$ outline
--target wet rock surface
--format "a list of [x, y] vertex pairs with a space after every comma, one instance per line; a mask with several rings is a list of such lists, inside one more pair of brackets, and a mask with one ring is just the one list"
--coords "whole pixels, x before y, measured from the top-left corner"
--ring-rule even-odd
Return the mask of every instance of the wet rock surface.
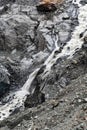
[[[57, 11], [49, 13], [38, 12], [36, 6], [40, 1], [24, 0], [15, 0], [9, 1], [1, 0], [0, 3], [0, 67], [0, 101], [1, 99], [0, 105], [1, 109], [3, 105], [8, 103], [7, 107], [12, 103], [12, 99], [16, 100], [17, 96], [15, 96], [19, 89], [21, 91], [22, 86], [26, 86], [27, 82], [26, 80], [31, 76], [31, 81], [32, 81], [28, 90], [31, 93], [26, 93], [26, 99], [24, 103], [25, 109], [21, 106], [19, 101], [21, 96], [19, 95], [17, 102], [15, 106], [15, 110], [11, 109], [9, 110], [12, 114], [6, 119], [0, 122], [0, 130], [11, 130], [9, 129], [18, 130], [65, 130], [63, 129], [72, 130], [86, 130], [87, 128], [87, 81], [86, 83], [87, 75], [87, 42], [86, 28], [79, 36], [80, 39], [81, 37], [84, 43], [80, 50], [76, 50], [74, 55], [70, 59], [65, 56], [58, 58], [51, 68], [51, 69], [47, 76], [47, 72], [43, 75], [46, 68], [45, 62], [48, 57], [54, 52], [53, 58], [60, 54], [63, 49], [71, 38], [75, 27], [79, 25], [78, 18], [78, 5], [72, 3], [72, 0], [67, 0], [62, 3], [57, 5]], [[83, 0], [80, 2], [83, 6], [87, 3]], [[29, 75], [38, 68], [39, 68], [37, 72]], [[0, 115], [1, 113], [5, 118], [6, 114], [1, 111]], [[9, 95], [15, 92], [13, 96]], [[69, 46], [66, 50], [70, 50]], [[55, 48], [60, 48], [56, 51]], [[37, 75], [34, 77], [35, 73]], [[20, 106], [17, 108], [18, 104]], [[4, 97], [7, 96], [7, 98]]]
[[2, 97], [5, 93], [9, 91], [10, 87], [10, 75], [6, 67], [4, 67], [1, 63], [0, 65], [0, 97]]
[[[61, 91], [60, 92], [55, 94], [54, 98], [51, 97], [51, 98], [41, 105], [36, 106], [38, 107], [29, 108], [22, 112], [10, 117], [1, 123], [0, 126], [2, 126], [6, 125], [10, 128], [14, 130], [18, 130], [19, 129], [24, 130], [22, 129], [27, 130], [28, 128], [32, 128], [32, 130], [36, 128], [37, 128], [40, 130], [48, 129], [55, 130], [60, 129], [58, 130], [65, 129], [70, 130], [70, 129], [74, 130], [81, 129], [86, 129], [87, 127], [87, 118], [86, 120], [87, 113], [86, 115], [87, 107], [87, 90], [86, 92], [87, 87], [86, 82], [87, 74], [83, 72], [83, 74], [72, 80], [71, 80], [70, 84]], [[72, 72], [72, 68], [74, 71], [76, 63], [74, 60], [72, 66], [69, 70], [69, 73]], [[75, 61], [76, 59], [78, 62], [78, 57], [81, 58], [81, 55], [79, 55], [75, 57]], [[54, 86], [51, 86], [51, 90]], [[69, 62], [70, 64], [70, 61]], [[72, 64], [72, 61], [71, 62]], [[77, 70], [77, 67], [76, 68]]]
[[[32, 6], [26, 5], [26, 1], [24, 5], [23, 5], [15, 3], [11, 4], [7, 4], [2, 6], [1, 7], [3, 11], [6, 5], [8, 8], [6, 11], [2, 12], [0, 19], [0, 38], [1, 62], [7, 67], [10, 72], [11, 76], [10, 79], [13, 84], [17, 84], [17, 86], [23, 86], [24, 83], [27, 78], [28, 75], [33, 71], [35, 67], [37, 67], [41, 66], [55, 47], [54, 43], [56, 39], [59, 48], [67, 44], [65, 43], [70, 39], [71, 35], [72, 32], [74, 28], [78, 23], [76, 19], [77, 18], [76, 13], [77, 15], [79, 14], [74, 12], [78, 12], [74, 5], [72, 5], [72, 9], [70, 11], [69, 8], [69, 2], [68, 7], [63, 8], [65, 7], [62, 6], [66, 6], [66, 3], [60, 6], [60, 10], [55, 12], [55, 13], [42, 14], [38, 13], [35, 6]], [[72, 26], [72, 22], [74, 23], [75, 20], [76, 22]], [[22, 77], [22, 82], [21, 80], [19, 84], [19, 81]], [[74, 14], [70, 16], [69, 17], [70, 14]]]

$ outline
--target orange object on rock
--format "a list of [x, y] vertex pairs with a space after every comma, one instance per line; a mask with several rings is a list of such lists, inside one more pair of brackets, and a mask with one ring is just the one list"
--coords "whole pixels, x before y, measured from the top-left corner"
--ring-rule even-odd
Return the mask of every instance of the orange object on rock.
[[53, 4], [59, 3], [59, 4], [63, 2], [63, 0], [42, 0], [41, 3], [46, 4], [54, 3]]
[[53, 12], [57, 10], [57, 6], [55, 5], [58, 5], [64, 2], [62, 1], [64, 0], [41, 0], [41, 2], [36, 6], [38, 11], [41, 12]]

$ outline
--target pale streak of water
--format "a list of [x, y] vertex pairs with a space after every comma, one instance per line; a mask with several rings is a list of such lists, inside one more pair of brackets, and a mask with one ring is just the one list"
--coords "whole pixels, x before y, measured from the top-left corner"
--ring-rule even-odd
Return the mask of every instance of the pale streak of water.
[[[45, 68], [43, 75], [42, 73], [42, 78], [43, 78], [47, 77], [45, 76], [48, 75], [50, 71], [52, 66], [56, 63], [57, 59], [62, 58], [60, 57], [67, 56], [68, 58], [72, 58], [72, 57], [76, 50], [77, 49], [79, 50], [82, 46], [83, 42], [83, 38], [81, 38], [79, 37], [82, 32], [84, 32], [87, 27], [87, 5], [83, 6], [82, 7], [79, 3], [80, 0], [77, 0], [77, 1], [73, 3], [78, 4], [79, 8], [79, 14], [78, 16], [79, 26], [76, 27], [74, 32], [73, 32], [71, 40], [68, 42], [66, 46], [64, 46], [64, 47], [61, 53], [60, 53], [56, 55], [55, 56], [55, 51], [56, 51], [60, 48], [56, 47], [55, 49], [51, 54], [48, 59], [47, 59], [45, 63], [46, 66], [46, 70]], [[69, 48], [71, 49], [68, 49]]]
[[[15, 109], [20, 107], [23, 106], [24, 101], [25, 101], [27, 93], [28, 94], [30, 94], [29, 91], [31, 84], [34, 79], [36, 75], [39, 70], [39, 68], [37, 69], [32, 73], [30, 74], [28, 79], [25, 83], [21, 89], [21, 90], [15, 92], [9, 95], [7, 98], [12, 97], [12, 100], [7, 103], [4, 105], [0, 106], [0, 118], [1, 116], [0, 120], [2, 120], [9, 116]], [[33, 89], [32, 91], [34, 91]], [[11, 113], [10, 111], [11, 109]]]
[[[30, 91], [29, 92], [30, 88], [32, 82], [40, 69], [41, 68], [37, 68], [33, 73], [32, 72], [28, 79], [24, 85], [22, 89], [25, 90], [27, 90], [29, 93]], [[31, 90], [33, 91], [35, 90]], [[32, 93], [33, 93], [34, 92], [32, 92]]]
[[[42, 74], [45, 78], [45, 75], [49, 74], [47, 73], [50, 72], [51, 68], [53, 65], [57, 60], [59, 58], [63, 56], [68, 56], [68, 58], [72, 58], [73, 54], [74, 54], [76, 49], [78, 48], [79, 49], [81, 48], [83, 43], [83, 39], [80, 39], [79, 37], [80, 33], [84, 32], [85, 28], [86, 30], [87, 24], [87, 5], [83, 6], [82, 7], [79, 3], [80, 0], [77, 0], [77, 1], [73, 3], [78, 4], [79, 8], [79, 17], [78, 15], [79, 26], [76, 27], [71, 39], [63, 49], [61, 53], [57, 54], [54, 58], [54, 55], [55, 51], [59, 50], [59, 47], [57, 45], [57, 40], [55, 43], [55, 48], [54, 50], [45, 62], [44, 64], [46, 65], [46, 69], [45, 69], [43, 74]], [[12, 100], [5, 104], [6, 105], [1, 105], [0, 108], [0, 118], [1, 116], [0, 120], [2, 120], [8, 117], [12, 112], [8, 111], [10, 110], [14, 111], [16, 107], [17, 108], [21, 106], [23, 106], [24, 100], [26, 99], [26, 95], [29, 94], [29, 91], [31, 84], [32, 83], [40, 68], [37, 69], [34, 69], [36, 70], [32, 73], [30, 75], [28, 79], [24, 85], [21, 89], [21, 90], [18, 91], [11, 94], [10, 97], [11, 95], [12, 96]], [[70, 47], [70, 50], [69, 50], [66, 48]], [[7, 97], [8, 99], [9, 97], [9, 96]]]

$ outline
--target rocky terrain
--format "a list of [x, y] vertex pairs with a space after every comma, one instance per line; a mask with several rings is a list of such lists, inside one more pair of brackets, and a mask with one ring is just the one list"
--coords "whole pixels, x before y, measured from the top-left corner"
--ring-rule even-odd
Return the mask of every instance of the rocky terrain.
[[84, 0], [65, 0], [56, 4], [57, 11], [53, 12], [38, 12], [36, 7], [39, 3], [39, 0], [0, 0], [0, 130], [63, 130], [87, 130], [87, 74], [87, 11], [87, 2]]

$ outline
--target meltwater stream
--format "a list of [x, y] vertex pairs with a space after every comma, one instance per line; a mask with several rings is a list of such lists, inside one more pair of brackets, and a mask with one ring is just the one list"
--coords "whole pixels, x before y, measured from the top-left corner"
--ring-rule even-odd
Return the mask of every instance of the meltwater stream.
[[[43, 78], [50, 72], [51, 68], [53, 65], [57, 60], [59, 58], [63, 56], [67, 56], [68, 58], [72, 58], [72, 57], [76, 50], [81, 48], [83, 43], [83, 38], [81, 38], [79, 37], [82, 32], [84, 32], [87, 26], [87, 5], [83, 6], [79, 4], [79, 2], [80, 0], [75, 1], [73, 0], [74, 5], [75, 4], [78, 4], [79, 8], [79, 13], [78, 18], [79, 26], [76, 27], [74, 32], [73, 32], [71, 40], [68, 43], [67, 41], [66, 47], [65, 45], [63, 49], [60, 53], [56, 54], [55, 52], [59, 50], [59, 47], [57, 45], [57, 41], [55, 41], [55, 48], [54, 50], [45, 62], [44, 65], [46, 65], [46, 67], [42, 75], [43, 77]], [[24, 102], [26, 98], [26, 95], [31, 93], [29, 92], [31, 85], [31, 84], [35, 78], [37, 74], [40, 69], [41, 68], [37, 68], [33, 73], [31, 73], [28, 79], [21, 89], [19, 91], [12, 93], [7, 97], [6, 98], [7, 100], [10, 99], [9, 102], [4, 105], [0, 105], [0, 120], [2, 120], [8, 117], [15, 109], [20, 107], [23, 106], [24, 106]], [[68, 49], [69, 48], [71, 49]]]
[[23, 107], [23, 104], [25, 100], [27, 95], [31, 93], [29, 93], [29, 89], [31, 85], [31, 84], [34, 79], [36, 75], [39, 70], [39, 68], [37, 69], [32, 73], [30, 74], [28, 79], [20, 90], [10, 94], [7, 98], [6, 96], [6, 100], [11, 100], [9, 102], [2, 106], [0, 106], [0, 120], [2, 120], [9, 116], [14, 110], [18, 108]]
[[79, 4], [80, 0], [73, 0], [74, 5], [75, 4], [78, 4], [79, 8], [79, 13], [78, 18], [79, 26], [76, 27], [74, 32], [73, 32], [71, 40], [68, 42], [67, 43], [65, 47], [64, 45], [63, 51], [62, 49], [61, 53], [56, 53], [58, 54], [54, 53], [59, 50], [58, 46], [55, 45], [56, 47], [49, 57], [45, 62], [44, 64], [46, 65], [46, 70], [45, 68], [43, 75], [42, 73], [42, 77], [45, 77], [50, 72], [51, 68], [53, 65], [54, 64], [56, 63], [57, 59], [61, 58], [59, 57], [67, 56], [68, 58], [72, 58], [72, 57], [76, 50], [79, 50], [82, 46], [83, 42], [83, 38], [80, 38], [80, 34], [85, 31], [85, 30], [87, 26], [87, 5], [83, 6], [81, 6], [80, 2]]

